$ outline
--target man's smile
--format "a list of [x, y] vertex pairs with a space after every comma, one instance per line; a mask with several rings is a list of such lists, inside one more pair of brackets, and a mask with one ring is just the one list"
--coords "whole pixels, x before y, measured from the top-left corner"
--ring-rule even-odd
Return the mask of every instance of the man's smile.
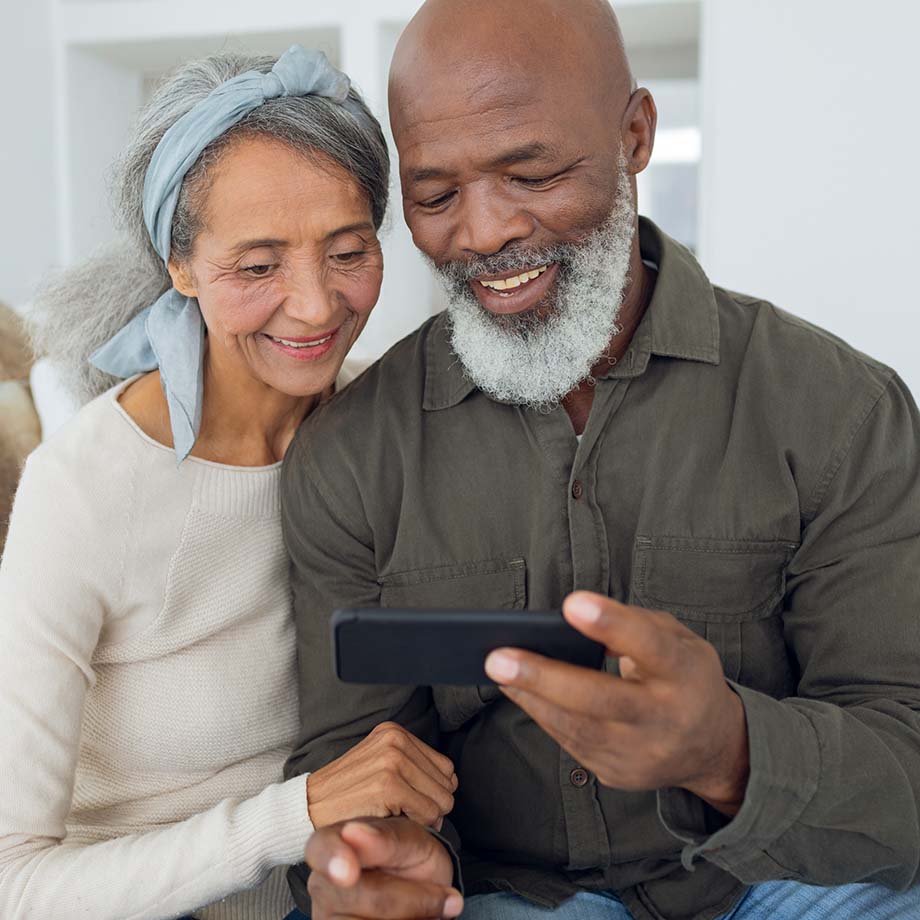
[[506, 315], [520, 313], [534, 308], [545, 298], [558, 277], [559, 263], [554, 262], [519, 271], [507, 272], [500, 275], [484, 275], [470, 281], [470, 285], [479, 303], [491, 313]]

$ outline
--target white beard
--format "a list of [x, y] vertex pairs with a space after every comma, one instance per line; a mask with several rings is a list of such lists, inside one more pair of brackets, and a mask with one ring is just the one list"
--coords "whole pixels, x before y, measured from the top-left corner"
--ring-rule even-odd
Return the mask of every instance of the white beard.
[[[485, 393], [499, 400], [547, 411], [586, 380], [600, 357], [605, 353], [613, 338], [622, 331], [617, 322], [628, 282], [635, 215], [625, 160], [620, 163], [616, 201], [609, 217], [583, 240], [536, 251], [520, 249], [434, 268], [447, 293], [452, 347], [471, 380]], [[553, 262], [560, 264], [555, 296], [546, 315], [537, 318], [533, 309], [520, 316], [495, 316], [482, 307], [470, 288], [470, 280], [478, 276], [524, 270]]]

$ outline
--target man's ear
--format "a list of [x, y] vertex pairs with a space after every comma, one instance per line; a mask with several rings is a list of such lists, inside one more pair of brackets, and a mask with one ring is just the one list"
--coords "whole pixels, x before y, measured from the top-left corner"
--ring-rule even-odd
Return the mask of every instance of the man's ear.
[[634, 176], [645, 170], [651, 158], [657, 126], [657, 108], [650, 92], [644, 88], [639, 88], [631, 96], [623, 117], [621, 133], [624, 154], [626, 158], [630, 175]]
[[171, 277], [173, 286], [178, 292], [187, 297], [197, 297], [197, 287], [193, 277], [186, 263], [177, 263], [174, 259], [170, 258], [168, 264], [168, 271]]

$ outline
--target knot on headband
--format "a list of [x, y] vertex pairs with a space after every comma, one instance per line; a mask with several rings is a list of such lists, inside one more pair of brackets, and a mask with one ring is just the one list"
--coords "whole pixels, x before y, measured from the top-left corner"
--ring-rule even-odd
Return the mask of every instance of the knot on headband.
[[[173, 124], [165, 133], [154, 153], [146, 173], [143, 197], [143, 215], [150, 238], [159, 256], [168, 264], [171, 246], [171, 227], [184, 178], [206, 147], [263, 103], [284, 96], [321, 96], [346, 107], [358, 118], [359, 112], [349, 102], [350, 80], [333, 66], [322, 52], [294, 45], [280, 57], [268, 74], [250, 70], [223, 83]], [[168, 403], [175, 453], [179, 464], [189, 454], [197, 437], [201, 420], [205, 331], [197, 301], [171, 288], [92, 355], [90, 361], [102, 371], [123, 378], [159, 368], [163, 389]]]
[[286, 95], [291, 96], [316, 95], [326, 97], [339, 104], [344, 104], [350, 89], [350, 82], [347, 76], [334, 68], [322, 52], [308, 52], [300, 46], [295, 45], [284, 55], [280, 58], [269, 73], [262, 75], [261, 88], [264, 100]]

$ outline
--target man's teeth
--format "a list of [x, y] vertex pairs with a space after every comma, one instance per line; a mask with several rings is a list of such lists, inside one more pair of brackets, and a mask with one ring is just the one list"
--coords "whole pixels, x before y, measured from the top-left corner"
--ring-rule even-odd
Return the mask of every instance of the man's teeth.
[[332, 338], [332, 334], [322, 339], [306, 343], [299, 343], [271, 336], [267, 336], [271, 339], [276, 342], [296, 349], [316, 347], [326, 343]]
[[537, 269], [532, 270], [510, 278], [494, 280], [495, 281], [479, 281], [483, 286], [498, 291], [503, 291], [517, 288], [528, 283], [546, 271], [549, 266], [543, 266]]

